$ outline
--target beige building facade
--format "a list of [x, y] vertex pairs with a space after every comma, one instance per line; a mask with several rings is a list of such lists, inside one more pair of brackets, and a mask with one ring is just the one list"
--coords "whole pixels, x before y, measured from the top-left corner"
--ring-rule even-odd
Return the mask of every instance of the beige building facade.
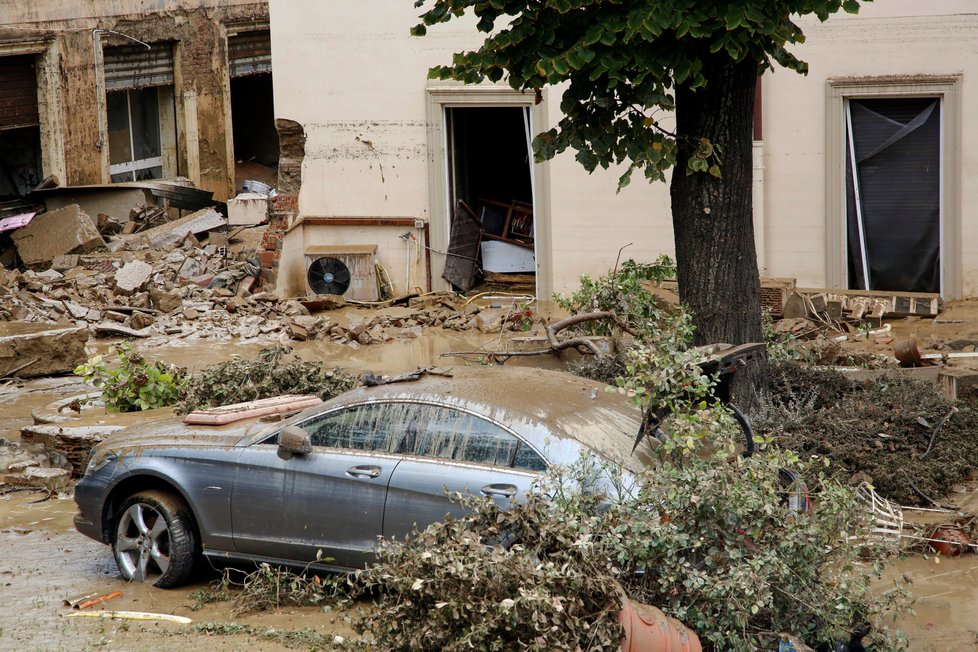
[[226, 0], [160, 0], [150, 3], [133, 0], [33, 0], [29, 2], [4, 2], [0, 13], [0, 91], [0, 195], [22, 195], [48, 175], [55, 175], [62, 185], [82, 185], [183, 176], [222, 200], [235, 193], [235, 160], [278, 160], [278, 143], [274, 126], [267, 2]]
[[[305, 136], [297, 214], [284, 233], [278, 285], [280, 294], [309, 293], [308, 267], [322, 247], [374, 248], [381, 282], [388, 278], [395, 293], [451, 287], [441, 276], [448, 259], [468, 260], [445, 253], [466, 234], [451, 232], [460, 199], [483, 221], [483, 241], [502, 242], [491, 252], [500, 271], [534, 271], [540, 297], [574, 288], [581, 273], [601, 274], [613, 267], [619, 255], [645, 260], [674, 251], [667, 185], [637, 182], [617, 193], [618, 170], [587, 174], [569, 152], [543, 164], [527, 161], [527, 138], [558, 123], [560, 89], [544, 90], [541, 102], [500, 85], [465, 86], [427, 80], [428, 68], [451, 61], [452, 52], [479, 46], [474, 24], [459, 20], [432, 28], [424, 39], [408, 35], [418, 16], [412, 4], [387, 0], [358, 3], [270, 0], [276, 117], [299, 125]], [[969, 0], [922, 3], [905, 0], [886, 0], [865, 5], [858, 16], [839, 14], [825, 23], [803, 19], [808, 41], [795, 51], [811, 65], [807, 77], [783, 70], [765, 73], [761, 86], [761, 111], [755, 148], [755, 220], [759, 267], [764, 276], [796, 277], [800, 286], [860, 288], [939, 291], [948, 299], [978, 295], [978, 220], [967, 211], [978, 188], [969, 182], [978, 131], [966, 118], [978, 108], [978, 91], [964, 80], [978, 73], [978, 14]], [[532, 213], [528, 234], [524, 214]]]

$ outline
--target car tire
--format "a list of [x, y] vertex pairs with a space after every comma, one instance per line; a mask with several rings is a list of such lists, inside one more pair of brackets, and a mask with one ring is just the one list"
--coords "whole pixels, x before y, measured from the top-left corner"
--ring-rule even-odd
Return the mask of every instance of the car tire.
[[145, 491], [133, 495], [122, 503], [115, 516], [113, 530], [112, 549], [120, 572], [127, 581], [140, 582], [163, 588], [175, 587], [187, 581], [193, 569], [198, 546], [190, 510], [182, 500], [170, 494], [159, 491]]

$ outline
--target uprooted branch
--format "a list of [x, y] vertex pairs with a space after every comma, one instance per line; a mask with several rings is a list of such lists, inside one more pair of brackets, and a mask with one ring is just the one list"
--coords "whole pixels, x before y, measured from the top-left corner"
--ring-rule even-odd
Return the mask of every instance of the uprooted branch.
[[632, 335], [636, 335], [636, 331], [625, 323], [612, 311], [600, 311], [574, 315], [554, 322], [546, 327], [546, 334], [549, 348], [526, 351], [474, 351], [448, 352], [441, 355], [445, 357], [481, 356], [498, 360], [503, 362], [510, 357], [554, 354], [570, 348], [587, 349], [599, 359], [606, 355], [592, 339], [587, 337], [580, 337], [564, 340], [559, 340], [556, 334], [565, 329], [583, 323], [593, 321], [610, 320], [621, 330]]

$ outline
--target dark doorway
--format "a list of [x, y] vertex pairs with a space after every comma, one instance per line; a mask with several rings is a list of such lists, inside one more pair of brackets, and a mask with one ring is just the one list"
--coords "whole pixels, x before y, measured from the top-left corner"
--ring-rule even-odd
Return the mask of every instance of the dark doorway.
[[445, 110], [448, 152], [449, 192], [452, 220], [452, 244], [466, 243], [467, 253], [454, 252], [477, 259], [477, 265], [463, 264], [461, 274], [455, 268], [463, 259], [448, 257], [445, 278], [461, 289], [468, 290], [479, 280], [473, 273], [482, 270], [482, 280], [520, 290], [533, 290], [534, 281], [526, 278], [535, 274], [532, 161], [528, 141], [530, 131], [528, 107], [516, 106], [498, 107], [450, 107]]
[[847, 135], [846, 142], [848, 262], [849, 288], [889, 291], [941, 292], [941, 99], [929, 98], [850, 99], [847, 103]]
[[228, 38], [228, 49], [235, 177], [236, 190], [240, 190], [245, 180], [255, 180], [274, 188], [277, 183], [277, 171], [279, 159], [279, 142], [275, 124], [271, 62], [271, 35], [267, 29], [236, 34]]
[[238, 190], [245, 179], [254, 179], [275, 187], [277, 179], [277, 169], [279, 157], [279, 145], [277, 132], [275, 128], [272, 83], [272, 75], [265, 73], [231, 79], [231, 96], [234, 152], [236, 163], [236, 186]]
[[40, 132], [39, 127], [26, 127], [16, 129], [0, 130], [0, 197], [9, 196], [24, 196], [42, 180], [42, 166]]

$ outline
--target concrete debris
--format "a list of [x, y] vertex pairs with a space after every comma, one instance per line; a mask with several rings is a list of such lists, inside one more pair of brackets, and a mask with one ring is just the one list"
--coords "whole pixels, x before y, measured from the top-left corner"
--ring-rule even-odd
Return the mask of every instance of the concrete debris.
[[[63, 455], [70, 465], [71, 474], [79, 478], [84, 472], [90, 450], [113, 432], [123, 429], [124, 426], [114, 425], [79, 426], [72, 427], [53, 425], [32, 425], [21, 428], [21, 443], [26, 444], [39, 444], [49, 451], [53, 450]], [[13, 470], [12, 466], [7, 470]]]
[[179, 245], [186, 239], [227, 225], [227, 219], [211, 207], [191, 214], [180, 219], [172, 221], [136, 234], [114, 241], [110, 249], [118, 252], [124, 248], [130, 250], [147, 249], [166, 250]]
[[8, 484], [40, 487], [56, 493], [66, 491], [70, 483], [71, 473], [68, 469], [54, 468], [28, 467], [18, 472], [5, 474], [2, 480]]
[[70, 373], [87, 359], [84, 347], [88, 337], [87, 329], [75, 327], [69, 328], [46, 328], [42, 327], [0, 337], [0, 378], [13, 377], [23, 378]]
[[27, 225], [13, 232], [11, 237], [16, 246], [18, 254], [25, 265], [30, 268], [51, 264], [58, 257], [67, 254], [88, 252], [106, 244], [91, 217], [80, 209], [78, 205], [72, 204], [58, 210], [47, 212], [37, 216]]
[[120, 269], [115, 275], [116, 289], [124, 293], [129, 294], [143, 287], [150, 279], [154, 271], [152, 266], [144, 262], [137, 260], [128, 263]]
[[264, 223], [268, 217], [268, 195], [253, 193], [241, 193], [235, 197], [227, 201], [229, 225], [247, 225], [251, 226]]
[[[40, 360], [59, 360], [65, 354], [17, 356], [17, 362], [0, 357], [0, 375], [29, 376], [69, 372], [86, 359], [82, 347], [87, 336], [142, 338], [144, 347], [162, 345], [173, 340], [323, 340], [355, 347], [420, 336], [424, 328], [438, 327], [460, 331], [481, 328], [490, 333], [517, 329], [507, 302], [485, 308], [449, 293], [430, 293], [378, 309], [351, 309], [344, 297], [324, 295], [284, 301], [260, 285], [260, 264], [253, 249], [237, 250], [225, 233], [215, 233], [214, 243], [206, 232], [226, 224], [221, 214], [207, 210], [115, 240], [125, 242], [124, 250], [58, 254], [59, 271], [49, 264], [45, 271], [0, 271], [0, 322], [15, 321], [79, 330], [72, 348], [78, 354], [57, 366], [58, 372]], [[343, 321], [334, 321], [315, 312], [346, 308]], [[203, 246], [193, 233], [202, 234]]]

